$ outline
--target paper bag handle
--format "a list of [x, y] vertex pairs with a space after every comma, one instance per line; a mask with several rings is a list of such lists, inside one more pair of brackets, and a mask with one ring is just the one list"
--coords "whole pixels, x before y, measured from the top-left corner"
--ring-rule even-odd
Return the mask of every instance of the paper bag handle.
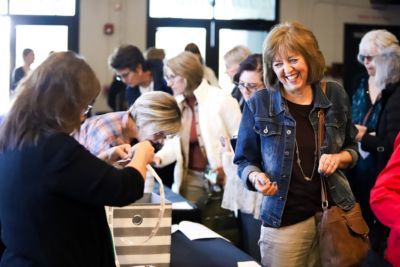
[[[158, 219], [156, 224], [152, 230], [150, 234], [144, 241], [139, 243], [140, 244], [148, 242], [157, 232], [159, 230], [162, 219], [164, 217], [165, 209], [165, 196], [164, 187], [163, 183], [161, 179], [155, 171], [150, 165], [147, 165], [147, 171], [156, 179], [159, 184], [160, 202], [160, 209]], [[109, 224], [113, 227], [113, 217], [112, 213], [113, 207], [108, 207], [108, 211], [106, 208], [107, 211]]]
[[161, 179], [156, 172], [151, 166], [152, 165], [147, 165], [147, 169], [151, 174], [157, 181], [159, 183], [160, 203], [160, 210], [157, 222], [150, 234], [142, 243], [146, 243], [148, 241], [156, 234], [160, 227], [161, 222], [164, 215], [165, 209], [165, 195], [163, 183]]

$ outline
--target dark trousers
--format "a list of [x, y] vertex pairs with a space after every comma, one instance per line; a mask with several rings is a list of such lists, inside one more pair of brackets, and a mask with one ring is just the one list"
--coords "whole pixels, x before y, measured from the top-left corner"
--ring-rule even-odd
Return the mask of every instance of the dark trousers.
[[253, 214], [249, 214], [239, 211], [238, 216], [239, 225], [240, 233], [241, 237], [240, 248], [255, 259], [256, 261], [261, 262], [260, 247], [259, 249], [258, 243], [260, 236], [262, 221], [260, 220], [256, 220], [253, 216]]

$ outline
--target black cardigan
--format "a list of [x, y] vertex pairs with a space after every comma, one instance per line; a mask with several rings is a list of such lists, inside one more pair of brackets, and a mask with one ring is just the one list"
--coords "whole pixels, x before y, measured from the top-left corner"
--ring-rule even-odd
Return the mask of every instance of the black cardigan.
[[400, 82], [387, 86], [382, 92], [382, 109], [378, 121], [376, 136], [365, 134], [361, 141], [361, 145], [362, 149], [371, 153], [377, 160], [378, 173], [384, 168], [392, 153], [395, 139], [400, 130]]
[[0, 206], [1, 238], [7, 248], [0, 261], [0, 267], [25, 266], [80, 266], [84, 267], [115, 266], [111, 236], [106, 218], [104, 205], [115, 206], [122, 206], [133, 202], [143, 196], [144, 181], [140, 173], [132, 167], [118, 170], [95, 157], [70, 136], [66, 134], [56, 134], [50, 137], [42, 138], [37, 146], [32, 146], [17, 150], [0, 153]]

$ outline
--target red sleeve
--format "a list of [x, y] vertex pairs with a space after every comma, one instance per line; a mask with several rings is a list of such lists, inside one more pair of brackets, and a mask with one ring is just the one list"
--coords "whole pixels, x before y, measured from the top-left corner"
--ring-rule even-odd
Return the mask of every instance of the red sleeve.
[[385, 169], [380, 173], [374, 186], [371, 191], [370, 202], [372, 210], [381, 222], [395, 231], [400, 232], [400, 133], [396, 138], [394, 151]]

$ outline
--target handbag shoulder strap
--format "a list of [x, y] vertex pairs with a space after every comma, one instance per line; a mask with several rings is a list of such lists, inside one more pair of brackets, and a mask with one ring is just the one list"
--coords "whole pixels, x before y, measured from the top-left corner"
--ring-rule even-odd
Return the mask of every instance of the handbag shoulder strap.
[[[319, 121], [318, 128], [318, 143], [317, 141], [318, 147], [318, 160], [321, 156], [321, 148], [324, 138], [324, 133], [325, 115], [325, 111], [321, 108], [318, 112]], [[321, 198], [323, 211], [327, 209], [329, 204], [328, 201], [327, 194], [326, 183], [324, 175], [321, 175]], [[326, 88], [327, 84], [325, 80], [322, 80], [320, 84], [322, 90], [325, 95], [326, 93]]]
[[[325, 113], [324, 109], [320, 108], [318, 112], [319, 123], [318, 126], [318, 155], [319, 159], [321, 155], [321, 151], [320, 149], [322, 145], [324, 138], [324, 129], [325, 117]], [[320, 86], [321, 84], [321, 88], [324, 94], [326, 94], [326, 81], [322, 80]]]

